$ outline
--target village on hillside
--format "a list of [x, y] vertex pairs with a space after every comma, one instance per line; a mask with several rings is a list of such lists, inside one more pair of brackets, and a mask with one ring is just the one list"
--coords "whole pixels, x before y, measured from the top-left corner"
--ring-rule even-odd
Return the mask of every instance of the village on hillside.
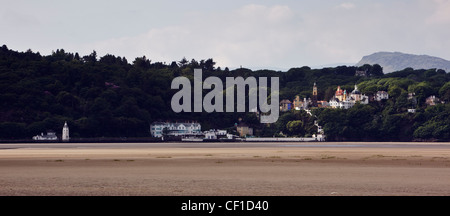
[[[315, 120], [314, 123], [317, 129], [316, 133], [309, 137], [254, 137], [253, 128], [248, 125], [244, 122], [240, 122], [234, 125], [237, 135], [228, 133], [227, 130], [214, 129], [206, 131], [201, 131], [201, 124], [197, 122], [155, 122], [150, 126], [151, 136], [162, 138], [165, 136], [180, 136], [182, 141], [228, 140], [253, 141], [325, 141], [326, 136], [322, 127]], [[312, 116], [311, 110], [319, 108], [332, 109], [348, 109], [358, 104], [368, 105], [371, 102], [381, 102], [389, 99], [389, 94], [385, 91], [378, 91], [372, 95], [366, 95], [361, 92], [356, 84], [351, 92], [338, 86], [333, 97], [328, 101], [318, 99], [318, 87], [315, 82], [312, 89], [312, 97], [302, 99], [297, 95], [292, 101], [288, 99], [281, 99], [279, 108], [281, 112], [285, 112], [303, 110]], [[440, 99], [433, 95], [426, 98], [425, 104], [428, 106], [433, 106], [439, 103], [444, 103]], [[417, 102], [414, 93], [408, 93], [408, 99]], [[410, 107], [407, 112], [413, 113], [416, 111], [415, 107]]]
[[[150, 126], [150, 133], [151, 137], [160, 139], [162, 141], [166, 138], [173, 138], [168, 140], [193, 141], [197, 142], [208, 141], [265, 141], [325, 141], [325, 135], [322, 127], [314, 120], [314, 124], [317, 128], [317, 132], [310, 137], [253, 137], [253, 128], [248, 125], [244, 122], [240, 121], [234, 125], [235, 130], [235, 134], [230, 133], [226, 130], [222, 129], [211, 129], [206, 131], [202, 131], [201, 123], [194, 121], [175, 122], [169, 121], [159, 121], [153, 122]], [[385, 91], [378, 91], [376, 94], [367, 96], [359, 91], [357, 84], [351, 92], [338, 86], [336, 92], [329, 101], [319, 100], [317, 96], [318, 88], [315, 82], [312, 91], [312, 98], [305, 98], [301, 99], [297, 94], [293, 100], [285, 99], [281, 100], [279, 108], [281, 112], [287, 112], [295, 110], [303, 110], [312, 116], [311, 109], [321, 108], [338, 109], [348, 109], [359, 103], [365, 105], [375, 101], [379, 102], [389, 99], [389, 94]], [[34, 141], [60, 141], [67, 142], [70, 140], [69, 133], [69, 128], [66, 121], [62, 130], [62, 136], [60, 140], [54, 131], [47, 131], [47, 134], [42, 133], [33, 137]], [[425, 103], [429, 106], [433, 106], [439, 103], [443, 103], [435, 95], [427, 97]], [[408, 93], [408, 100], [415, 100], [414, 93]], [[407, 111], [414, 114], [415, 108], [411, 108]]]
[[[202, 131], [202, 125], [195, 120], [185, 121], [156, 121], [150, 124], [150, 136], [161, 141], [193, 141], [197, 142], [210, 141], [227, 141], [225, 142], [237, 141], [325, 141], [326, 136], [322, 127], [315, 120], [314, 125], [317, 131], [310, 137], [254, 137], [253, 128], [241, 120], [234, 124], [233, 133], [224, 129], [213, 129]], [[355, 85], [353, 90], [349, 91], [338, 86], [330, 100], [319, 100], [318, 95], [318, 87], [315, 82], [312, 88], [312, 97], [302, 99], [297, 95], [292, 100], [288, 99], [281, 99], [279, 106], [280, 112], [298, 111], [303, 110], [311, 116], [314, 117], [311, 110], [319, 108], [332, 109], [349, 109], [358, 104], [368, 105], [371, 102], [381, 102], [389, 99], [389, 94], [385, 91], [378, 91], [372, 95], [368, 95], [364, 94], [358, 89], [358, 85]], [[62, 137], [58, 138], [55, 131], [49, 130], [46, 134], [42, 133], [31, 138], [36, 141], [61, 141], [66, 142], [70, 141], [68, 125], [66, 121], [62, 130]], [[432, 95], [426, 98], [425, 103], [428, 106], [433, 106], [439, 103], [445, 103], [434, 95]], [[414, 93], [409, 93], [407, 98], [417, 104], [417, 100]], [[408, 113], [416, 113], [415, 106], [408, 109]]]
[[[214, 129], [207, 131], [201, 131], [201, 127], [200, 123], [194, 122], [155, 122], [151, 124], [150, 130], [153, 137], [158, 137], [164, 139], [164, 136], [179, 136], [184, 141], [223, 140], [231, 140], [260, 141], [325, 141], [325, 135], [321, 126], [315, 120], [314, 124], [317, 128], [317, 132], [310, 137], [268, 137], [253, 137], [253, 129], [244, 122], [240, 122], [234, 126], [238, 135], [229, 134], [226, 130], [220, 130]], [[373, 96], [369, 97], [361, 93], [356, 84], [354, 90], [348, 93], [339, 86], [330, 101], [321, 101], [317, 99], [318, 91], [316, 83], [314, 83], [312, 94], [312, 98], [304, 98], [301, 100], [299, 96], [296, 96], [292, 102], [288, 99], [284, 99], [280, 101], [280, 112], [287, 112], [293, 110], [305, 110], [308, 114], [312, 116], [311, 109], [318, 108], [337, 108], [348, 109], [354, 106], [356, 103], [367, 104], [372, 100], [381, 101], [389, 98], [388, 93], [384, 91], [379, 91]]]

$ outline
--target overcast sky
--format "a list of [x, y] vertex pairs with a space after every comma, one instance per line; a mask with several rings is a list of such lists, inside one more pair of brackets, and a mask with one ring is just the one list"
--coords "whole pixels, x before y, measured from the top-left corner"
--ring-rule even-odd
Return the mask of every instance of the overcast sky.
[[220, 67], [274, 68], [287, 69], [293, 67], [309, 66], [313, 67], [332, 64], [355, 64], [364, 56], [380, 51], [396, 51], [414, 54], [426, 54], [450, 60], [450, 0], [315, 0], [286, 0], [282, 1], [260, 0], [233, 0], [223, 1], [203, 0], [177, 1], [173, 0], [159, 1], [137, 0], [81, 0], [75, 1], [53, 0], [0, 0], [0, 45], [5, 44], [11, 49], [21, 51], [31, 50], [46, 55], [57, 49], [63, 48], [67, 52], [78, 53], [83, 56], [95, 50], [99, 56], [110, 54], [127, 58], [131, 62], [137, 57], [145, 56], [153, 61], [167, 62], [178, 61], [185, 57], [189, 60], [193, 58], [197, 60], [213, 58]]

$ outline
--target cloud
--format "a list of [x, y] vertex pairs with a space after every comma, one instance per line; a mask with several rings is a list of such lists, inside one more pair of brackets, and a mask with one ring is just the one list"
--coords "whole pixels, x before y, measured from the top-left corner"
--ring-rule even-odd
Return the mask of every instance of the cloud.
[[241, 18], [245, 19], [245, 21], [250, 21], [252, 20], [258, 22], [262, 21], [271, 24], [277, 24], [285, 22], [290, 20], [293, 16], [293, 12], [288, 6], [282, 5], [277, 5], [270, 7], [264, 5], [250, 4], [251, 5], [246, 5], [236, 11], [234, 14]]
[[268, 66], [280, 61], [287, 56], [300, 35], [301, 34], [291, 27], [294, 20], [294, 13], [289, 7], [281, 5], [269, 6], [249, 4], [228, 13], [200, 14], [190, 20], [186, 20], [183, 24], [151, 29], [145, 33], [130, 37], [114, 38], [84, 45], [84, 49], [95, 49], [100, 55], [108, 53], [136, 57], [144, 55], [155, 61], [165, 61], [180, 60], [184, 57], [199, 59], [213, 58], [222, 67], [254, 66], [263, 65]]
[[355, 4], [348, 2], [346, 2], [341, 4], [337, 7], [340, 8], [350, 10], [348, 9], [353, 9], [357, 6]]
[[450, 22], [450, 0], [434, 0], [432, 1], [431, 1], [434, 7], [434, 10], [432, 14], [428, 19], [427, 21], [431, 24], [438, 23], [436, 24], [445, 23], [449, 24]]
[[296, 7], [292, 5], [270, 5], [252, 4], [242, 5], [231, 10], [190, 11], [183, 21], [167, 26], [154, 27], [140, 34], [103, 40], [74, 47], [74, 50], [84, 50], [88, 55], [94, 48], [100, 56], [108, 53], [127, 57], [131, 62], [136, 57], [145, 56], [153, 61], [169, 62], [180, 60], [184, 57], [198, 60], [212, 58], [222, 67], [275, 67], [287, 69], [291, 67], [312, 66], [336, 63], [357, 63], [363, 56], [380, 51], [398, 51], [416, 54], [427, 54], [450, 58], [446, 49], [450, 44], [450, 32], [445, 23], [449, 21], [450, 0], [433, 0], [432, 4], [427, 0], [414, 0], [413, 2], [395, 1], [374, 2], [356, 5], [350, 2], [340, 4], [330, 3], [314, 9]]

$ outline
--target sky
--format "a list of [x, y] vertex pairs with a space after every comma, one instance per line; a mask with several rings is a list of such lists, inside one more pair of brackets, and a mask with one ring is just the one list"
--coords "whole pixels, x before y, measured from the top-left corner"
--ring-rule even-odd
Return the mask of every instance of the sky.
[[216, 62], [216, 66], [233, 68], [242, 67], [253, 69], [286, 69], [305, 66], [316, 67], [331, 65], [354, 65], [364, 56], [381, 51], [391, 51], [435, 56], [450, 60], [450, 0], [277, 0], [230, 0], [226, 1], [204, 0], [179, 1], [173, 0], [158, 1], [148, 0], [80, 0], [76, 1], [60, 0], [0, 0], [0, 45], [5, 44], [10, 49], [20, 51], [32, 50], [46, 56], [59, 49], [63, 49], [67, 52], [89, 55], [94, 49], [99, 57], [110, 54], [127, 58], [130, 63], [137, 57], [145, 56], [153, 62], [166, 62], [179, 61], [183, 58], [200, 60], [211, 58]]

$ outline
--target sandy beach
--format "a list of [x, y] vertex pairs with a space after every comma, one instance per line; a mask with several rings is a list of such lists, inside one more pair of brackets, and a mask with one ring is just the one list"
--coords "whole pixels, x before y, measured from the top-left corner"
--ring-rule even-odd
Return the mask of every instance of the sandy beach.
[[104, 149], [92, 148], [25, 148], [0, 150], [0, 196], [7, 196], [163, 196], [196, 195], [259, 196], [398, 196], [450, 196], [450, 148], [436, 146], [432, 148], [415, 147], [399, 148], [366, 147], [362, 148], [348, 147], [289, 147], [289, 148], [267, 147], [213, 148], [111, 148]]

